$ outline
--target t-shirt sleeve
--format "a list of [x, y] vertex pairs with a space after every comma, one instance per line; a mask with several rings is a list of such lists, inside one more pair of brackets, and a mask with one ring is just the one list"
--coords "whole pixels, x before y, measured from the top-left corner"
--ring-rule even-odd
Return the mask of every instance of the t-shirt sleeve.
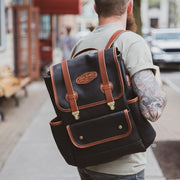
[[128, 70], [131, 77], [136, 73], [140, 71], [148, 69], [152, 69], [155, 74], [158, 66], [153, 65], [153, 63], [151, 53], [149, 48], [145, 41], [143, 39], [139, 39], [139, 40], [130, 45], [130, 46], [127, 51], [124, 58], [125, 58], [125, 64]]
[[78, 51], [79, 53], [78, 47], [80, 46], [81, 42], [81, 40], [80, 40], [76, 42], [71, 51], [71, 57], [70, 55], [71, 59]]

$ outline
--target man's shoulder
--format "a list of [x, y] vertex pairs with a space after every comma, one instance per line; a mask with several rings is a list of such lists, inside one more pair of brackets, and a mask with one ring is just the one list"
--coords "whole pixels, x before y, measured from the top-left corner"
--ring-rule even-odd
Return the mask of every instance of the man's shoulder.
[[[90, 33], [86, 36], [79, 40], [76, 44], [72, 52], [72, 54], [73, 54], [83, 49], [85, 49], [91, 47], [98, 49], [106, 48], [105, 47], [105, 46], [108, 42], [110, 38], [115, 32], [119, 30], [117, 26], [113, 26], [108, 25], [108, 29], [107, 27], [102, 28]], [[144, 39], [142, 37], [135, 33], [130, 31], [125, 31], [117, 38], [116, 42], [118, 43], [117, 47], [122, 47], [122, 46], [127, 48], [131, 46], [133, 44], [137, 42], [141, 42], [142, 44], [144, 43]]]
[[129, 31], [126, 31], [122, 33], [117, 39], [114, 44], [114, 46], [117, 46], [121, 51], [124, 55], [127, 54], [127, 53], [131, 47], [136, 48], [136, 49], [139, 48], [143, 50], [145, 48], [147, 48], [147, 44], [145, 40], [139, 35], [133, 32]]
[[93, 48], [100, 49], [105, 48], [104, 46], [108, 41], [108, 37], [106, 38], [107, 37], [102, 34], [104, 33], [98, 33], [90, 32], [89, 34], [83, 37], [79, 40], [78, 41], [74, 47], [73, 52], [74, 53], [75, 53], [82, 50], [83, 49], [89, 48]]
[[145, 41], [142, 36], [138, 35], [138, 34], [131, 31], [124, 31], [122, 34], [122, 36], [121, 34], [117, 40], [121, 40], [120, 41], [122, 40], [130, 43], [142, 42], [146, 42]]

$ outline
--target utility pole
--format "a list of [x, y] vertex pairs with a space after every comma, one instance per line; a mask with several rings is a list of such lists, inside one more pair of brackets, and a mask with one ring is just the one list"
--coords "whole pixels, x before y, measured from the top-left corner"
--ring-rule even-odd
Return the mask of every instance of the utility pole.
[[169, 16], [169, 26], [173, 28], [176, 28], [178, 25], [179, 16], [178, 7], [178, 1], [174, 0], [170, 0], [169, 3], [169, 9], [170, 7], [169, 11], [170, 15]]
[[138, 26], [137, 33], [140, 35], [142, 35], [142, 28], [141, 13], [141, 0], [135, 0], [134, 3], [134, 14], [137, 26]]

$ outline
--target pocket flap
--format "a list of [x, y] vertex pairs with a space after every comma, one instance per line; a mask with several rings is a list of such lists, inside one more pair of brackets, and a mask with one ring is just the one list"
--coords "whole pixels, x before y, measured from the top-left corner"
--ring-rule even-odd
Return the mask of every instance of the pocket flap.
[[85, 148], [93, 146], [112, 141], [120, 139], [126, 137], [131, 134], [132, 128], [131, 122], [130, 120], [129, 113], [127, 109], [123, 111], [114, 113], [107, 116], [107, 115], [103, 117], [99, 118], [92, 119], [90, 120], [77, 123], [75, 123], [66, 127], [70, 138], [72, 142], [76, 147], [81, 148]]

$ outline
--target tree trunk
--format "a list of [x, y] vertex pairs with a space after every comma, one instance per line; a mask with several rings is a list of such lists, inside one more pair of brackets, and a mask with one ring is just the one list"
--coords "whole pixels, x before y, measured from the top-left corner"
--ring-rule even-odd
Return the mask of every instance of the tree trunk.
[[137, 33], [140, 35], [142, 35], [142, 28], [141, 13], [141, 0], [135, 0], [134, 3], [134, 12], [133, 10], [134, 14], [134, 15], [138, 29], [137, 27]]

